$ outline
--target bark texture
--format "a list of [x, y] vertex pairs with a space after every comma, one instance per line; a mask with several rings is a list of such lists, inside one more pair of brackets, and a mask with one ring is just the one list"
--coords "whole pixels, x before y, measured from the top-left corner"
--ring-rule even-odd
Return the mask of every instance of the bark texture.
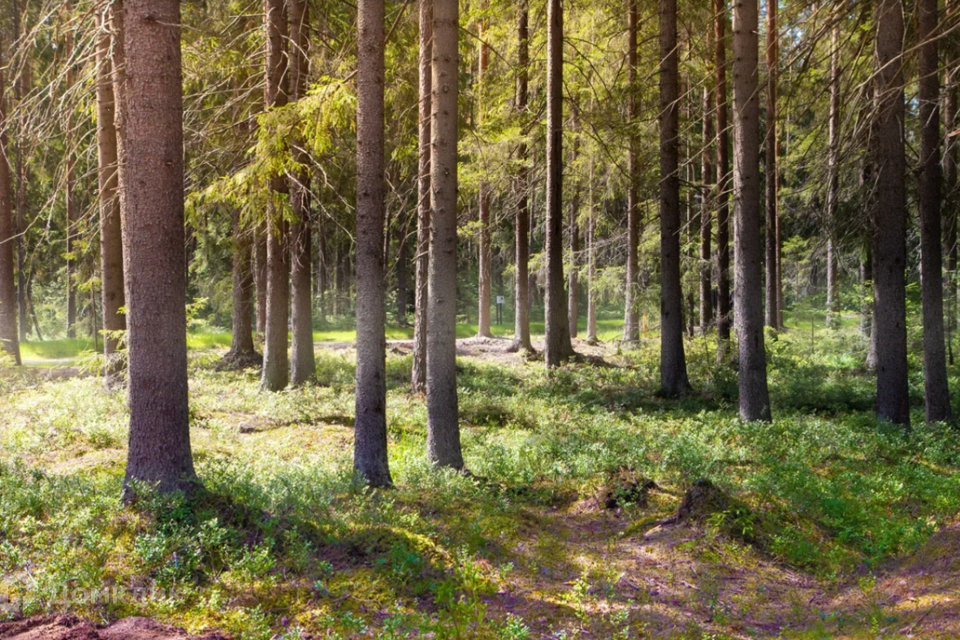
[[[638, 182], [640, 169], [636, 136], [631, 130], [628, 140], [628, 174], [627, 215], [627, 254], [625, 296], [625, 321], [623, 338], [625, 342], [638, 342], [640, 335], [640, 319], [638, 306], [639, 288], [639, 256], [640, 208]], [[637, 0], [628, 0], [628, 123], [632, 126], [639, 116], [639, 88], [637, 84], [637, 72], [638, 56], [637, 49], [638, 13]]]
[[726, 34], [727, 12], [725, 0], [714, 0], [714, 29], [716, 92], [717, 150], [716, 183], [717, 213], [717, 309], [718, 359], [724, 359], [730, 337], [731, 316], [730, 299], [729, 194], [730, 186], [727, 68], [726, 57]]
[[[491, 238], [490, 205], [490, 187], [485, 181], [481, 181], [478, 190], [478, 203], [480, 227], [479, 232], [479, 276], [478, 299], [478, 337], [492, 337], [490, 325], [491, 321], [492, 261]], [[477, 124], [482, 127], [484, 103], [483, 98], [484, 83], [489, 60], [489, 47], [485, 39], [483, 23], [479, 26], [480, 42], [478, 73], [478, 85], [476, 89], [479, 96], [478, 101]]]
[[458, 94], [458, 48], [459, 14], [458, 0], [434, 0], [433, 25], [431, 156], [432, 222], [429, 274], [429, 307], [427, 359], [427, 401], [428, 419], [427, 450], [428, 458], [435, 466], [463, 469], [463, 461], [460, 439], [456, 363], [457, 192]]
[[766, 212], [765, 235], [766, 239], [765, 324], [770, 327], [779, 328], [778, 261], [778, 247], [779, 243], [778, 230], [779, 221], [778, 208], [778, 189], [779, 185], [778, 170], [778, 70], [779, 60], [777, 22], [779, 0], [767, 0], [766, 58], [767, 66], [767, 79], [765, 175], [765, 206]]
[[660, 0], [660, 184], [661, 317], [661, 360], [660, 364], [661, 394], [668, 397], [680, 396], [690, 391], [684, 353], [683, 298], [680, 269], [681, 256], [680, 249], [681, 214], [679, 164], [679, 78], [677, 44], [677, 0]]
[[190, 489], [196, 481], [190, 444], [187, 377], [185, 240], [184, 213], [183, 112], [179, 0], [125, 0], [123, 6], [123, 46], [125, 61], [120, 118], [125, 143], [121, 163], [124, 258], [127, 309], [130, 424], [128, 456], [124, 486], [128, 497], [136, 491], [136, 481], [155, 486], [162, 492]]
[[384, 194], [384, 0], [360, 0], [358, 13], [357, 138], [357, 304], [356, 308], [357, 346], [354, 469], [371, 486], [387, 486], [391, 484], [387, 453], [385, 361], [386, 354], [385, 331], [384, 255], [383, 250], [385, 213]]
[[910, 424], [908, 385], [905, 292], [906, 242], [906, 211], [904, 118], [905, 114], [902, 60], [904, 29], [902, 0], [876, 0], [874, 13], [877, 26], [875, 49], [875, 86], [877, 107], [874, 137], [876, 184], [873, 242], [874, 246], [874, 329], [877, 348], [877, 414], [880, 419], [906, 426]]
[[417, 237], [415, 315], [413, 358], [411, 381], [414, 392], [426, 393], [426, 359], [428, 324], [428, 286], [431, 214], [430, 176], [431, 152], [430, 148], [431, 134], [431, 75], [433, 0], [419, 0], [419, 88], [418, 179]]
[[[533, 352], [529, 326], [529, 284], [530, 280], [529, 267], [530, 216], [529, 205], [529, 152], [525, 142], [521, 142], [517, 150], [518, 163], [519, 167], [515, 182], [518, 199], [515, 220], [515, 258], [516, 262], [515, 293], [515, 335], [512, 349]], [[529, 32], [528, 22], [529, 18], [528, 0], [519, 0], [518, 17], [518, 56], [516, 94], [516, 106], [521, 123], [525, 125], [528, 116]]]
[[734, 175], [735, 223], [735, 305], [736, 327], [739, 349], [739, 405], [741, 418], [746, 421], [771, 420], [771, 413], [766, 372], [763, 306], [763, 248], [761, 238], [760, 181], [759, 161], [760, 139], [758, 84], [758, 37], [759, 15], [758, 0], [741, 0], [734, 4], [733, 44], [734, 112], [734, 152], [736, 156]]
[[702, 198], [700, 220], [700, 254], [699, 277], [700, 291], [700, 327], [702, 335], [707, 335], [713, 323], [712, 284], [712, 233], [713, 183], [715, 176], [713, 165], [712, 145], [714, 140], [713, 119], [713, 97], [709, 86], [705, 86], [703, 93], [703, 133], [701, 163]]

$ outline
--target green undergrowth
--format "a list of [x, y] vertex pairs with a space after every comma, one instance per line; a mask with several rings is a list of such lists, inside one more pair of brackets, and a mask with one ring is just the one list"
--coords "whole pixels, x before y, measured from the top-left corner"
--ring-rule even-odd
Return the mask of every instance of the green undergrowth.
[[[710, 479], [737, 505], [700, 523], [731, 541], [695, 543], [700, 561], [716, 556], [748, 566], [757, 557], [836, 585], [913, 551], [960, 511], [960, 443], [949, 426], [921, 424], [922, 377], [911, 377], [915, 425], [910, 435], [877, 423], [872, 414], [872, 379], [860, 370], [863, 342], [852, 332], [804, 334], [800, 327], [769, 339], [770, 384], [775, 423], [750, 425], [737, 419], [735, 371], [730, 364], [716, 364], [715, 343], [699, 338], [686, 342], [693, 393], [680, 401], [658, 398], [658, 343], [646, 340], [636, 350], [608, 350], [611, 367], [572, 364], [548, 375], [539, 363], [510, 364], [462, 359], [458, 376], [465, 459], [471, 476], [431, 470], [424, 458], [426, 412], [422, 398], [408, 391], [410, 357], [388, 357], [387, 370], [390, 458], [396, 489], [372, 492], [355, 483], [351, 469], [354, 362], [345, 354], [319, 351], [316, 384], [271, 395], [258, 392], [256, 372], [215, 372], [216, 352], [195, 353], [191, 359], [191, 435], [202, 489], [190, 497], [161, 498], [143, 487], [137, 504], [120, 506], [127, 414], [122, 391], [106, 391], [95, 377], [22, 384], [4, 378], [0, 412], [0, 593], [20, 602], [24, 614], [67, 609], [101, 620], [142, 614], [197, 630], [216, 627], [242, 638], [341, 637], [528, 638], [538, 629], [555, 637], [635, 637], [650, 621], [612, 605], [627, 602], [612, 586], [624, 578], [603, 574], [603, 550], [593, 564], [578, 557], [558, 527], [609, 479], [625, 469], [656, 481], [660, 488], [649, 506], [625, 503], [616, 528], [598, 530], [608, 546], [637, 539], [674, 510], [681, 494], [698, 479]], [[526, 592], [524, 605], [502, 606], [503, 593]]]

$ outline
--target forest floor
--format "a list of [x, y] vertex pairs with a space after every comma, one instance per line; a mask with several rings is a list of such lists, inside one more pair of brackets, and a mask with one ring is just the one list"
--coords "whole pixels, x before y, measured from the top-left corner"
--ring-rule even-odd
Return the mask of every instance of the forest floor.
[[217, 372], [218, 347], [191, 352], [191, 435], [203, 491], [171, 500], [148, 494], [131, 508], [119, 504], [127, 420], [123, 391], [107, 391], [95, 376], [56, 377], [8, 370], [0, 373], [0, 615], [34, 622], [0, 624], [0, 639], [172, 640], [213, 630], [238, 638], [647, 638], [960, 638], [960, 443], [948, 426], [922, 424], [922, 377], [915, 357], [910, 381], [916, 427], [909, 436], [878, 424], [872, 414], [872, 379], [862, 371], [863, 341], [850, 330], [830, 332], [795, 327], [769, 342], [771, 392], [776, 420], [770, 425], [742, 424], [736, 417], [734, 369], [715, 363], [715, 344], [699, 337], [686, 342], [693, 393], [679, 402], [657, 398], [658, 343], [652, 338], [629, 350], [612, 343], [577, 350], [596, 357], [547, 375], [540, 364], [506, 352], [507, 339], [462, 340], [459, 381], [464, 453], [471, 475], [432, 471], [424, 460], [425, 414], [422, 397], [409, 392], [408, 342], [391, 343], [388, 358], [388, 423], [395, 490], [372, 492], [358, 488], [351, 477], [353, 355], [347, 341], [319, 344], [317, 384], [268, 396], [257, 391], [257, 372]]

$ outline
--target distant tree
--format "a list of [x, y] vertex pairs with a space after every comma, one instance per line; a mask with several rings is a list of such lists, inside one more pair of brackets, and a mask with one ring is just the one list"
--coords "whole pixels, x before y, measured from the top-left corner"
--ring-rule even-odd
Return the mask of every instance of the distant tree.
[[[638, 308], [639, 282], [639, 256], [640, 208], [638, 182], [640, 170], [636, 135], [631, 129], [628, 139], [628, 178], [629, 184], [627, 192], [627, 251], [625, 297], [625, 320], [623, 338], [625, 342], [638, 342], [640, 334], [640, 316]], [[637, 51], [638, 35], [638, 11], [637, 0], [628, 0], [628, 15], [627, 44], [628, 78], [627, 119], [631, 127], [639, 117], [639, 93], [640, 89], [637, 85], [637, 75], [638, 55]]]
[[[12, 188], [9, 163], [5, 161], [0, 161], [0, 339], [3, 351], [13, 358], [17, 366], [21, 364], [17, 319], [18, 313], [14, 258], [15, 246], [13, 228]], [[4, 158], [7, 157], [7, 130], [6, 95], [2, 70], [0, 68], [0, 122], [3, 126], [0, 130], [0, 148], [3, 152]]]
[[735, 303], [736, 325], [739, 348], [739, 405], [741, 418], [748, 421], [771, 420], [771, 412], [767, 382], [764, 337], [763, 296], [763, 254], [761, 231], [759, 163], [760, 139], [758, 84], [758, 41], [759, 13], [758, 0], [745, 0], [734, 3], [733, 46], [734, 110], [734, 152], [736, 157], [734, 175], [735, 217]]
[[875, 265], [874, 274], [874, 329], [876, 333], [877, 389], [877, 414], [879, 418], [901, 425], [910, 426], [907, 353], [905, 282], [906, 256], [906, 199], [905, 176], [906, 169], [904, 119], [905, 113], [902, 63], [904, 28], [902, 0], [876, 0], [875, 87], [877, 106], [873, 148], [875, 155], [876, 187], [873, 240]]
[[699, 296], [701, 335], [707, 335], [713, 322], [712, 285], [712, 210], [714, 199], [712, 184], [715, 177], [712, 148], [714, 138], [713, 121], [713, 94], [708, 80], [703, 89], [703, 119], [701, 165], [701, 173], [703, 185], [701, 192], [700, 243], [700, 287]]
[[104, 337], [105, 374], [108, 384], [113, 384], [118, 378], [120, 360], [117, 332], [127, 329], [125, 317], [120, 311], [125, 304], [123, 266], [123, 256], [120, 199], [118, 189], [118, 140], [115, 122], [116, 108], [113, 67], [110, 53], [115, 36], [118, 48], [121, 43], [122, 34], [111, 35], [109, 7], [98, 14], [97, 57], [97, 80], [96, 89], [98, 134], [97, 138], [100, 227], [102, 310]]
[[[492, 337], [490, 325], [491, 321], [492, 261], [490, 207], [490, 187], [482, 177], [478, 189], [479, 235], [478, 329], [478, 337]], [[483, 97], [487, 70], [489, 63], [489, 46], [486, 40], [483, 20], [479, 26], [479, 54], [476, 92], [478, 96], [477, 101], [477, 124], [482, 126], [484, 115], [484, 104]]]
[[918, 0], [916, 7], [917, 15], [917, 40], [919, 44], [919, 70], [920, 162], [919, 185], [919, 202], [921, 249], [921, 284], [924, 339], [924, 368], [926, 420], [930, 423], [951, 420], [952, 414], [947, 375], [944, 327], [942, 233], [940, 130], [939, 9], [937, 0]]
[[432, 106], [431, 141], [432, 238], [430, 247], [428, 344], [427, 349], [427, 408], [428, 416], [427, 451], [429, 460], [437, 467], [464, 468], [460, 441], [456, 362], [457, 209], [458, 81], [459, 62], [458, 49], [459, 14], [458, 0], [434, 0], [433, 13]]
[[778, 156], [779, 152], [778, 127], [778, 77], [779, 55], [778, 26], [777, 18], [779, 0], [767, 0], [766, 58], [767, 66], [767, 79], [765, 175], [765, 203], [766, 213], [765, 234], [766, 238], [765, 323], [768, 327], [780, 328], [779, 295], [779, 214], [778, 209], [779, 187], [779, 177]]
[[128, 332], [130, 431], [125, 483], [126, 496], [133, 497], [137, 481], [156, 486], [162, 492], [190, 489], [196, 481], [190, 445], [187, 371], [185, 242], [184, 213], [183, 112], [180, 0], [123, 0], [125, 70], [119, 121], [125, 137], [120, 169], [123, 191], [125, 272]]
[[[287, 184], [283, 176], [273, 178], [267, 201], [266, 222], [266, 322], [264, 332], [264, 355], [261, 383], [261, 388], [267, 391], [278, 391], [286, 387], [289, 381], [288, 336], [290, 293], [289, 276], [288, 225], [279, 202], [279, 195], [287, 191]], [[287, 35], [286, 5], [284, 0], [264, 0], [264, 15], [267, 45], [265, 108], [283, 107], [288, 102]]]
[[[516, 263], [515, 290], [515, 334], [512, 349], [533, 352], [529, 323], [529, 252], [530, 230], [529, 197], [529, 152], [525, 142], [521, 141], [517, 149], [518, 170], [515, 180], [515, 189], [519, 192], [515, 218], [515, 259]], [[528, 0], [518, 0], [517, 28], [518, 38], [518, 58], [516, 84], [516, 109], [523, 125], [527, 123], [529, 70], [529, 17]]]
[[357, 197], [356, 220], [357, 242], [357, 301], [356, 310], [357, 344], [354, 469], [371, 486], [387, 486], [392, 483], [387, 458], [385, 341], [384, 224], [385, 220], [384, 133], [384, 86], [385, 68], [384, 0], [361, 0], [358, 4], [357, 80]]
[[547, 279], [545, 299], [546, 315], [545, 357], [547, 368], [557, 367], [573, 355], [568, 321], [563, 269], [562, 152], [563, 120], [562, 116], [563, 50], [563, 11], [562, 0], [548, 0], [547, 57], [547, 159], [546, 209], [547, 213], [546, 233]]
[[837, 320], [839, 310], [838, 297], [838, 272], [834, 233], [839, 201], [839, 176], [838, 153], [840, 130], [840, 27], [839, 23], [832, 28], [830, 62], [830, 106], [828, 124], [828, 164], [826, 226], [827, 244], [826, 248], [827, 276], [827, 325], [832, 327]]
[[677, 0], [660, 0], [660, 251], [662, 280], [661, 289], [661, 393], [669, 398], [686, 394], [690, 387], [686, 368], [683, 338], [683, 326], [680, 241], [681, 221], [679, 159], [679, 121], [678, 104], [680, 100], [677, 43]]
[[[64, 131], [64, 147], [65, 169], [64, 198], [66, 221], [66, 334], [68, 338], [76, 338], [78, 274], [77, 247], [79, 219], [78, 205], [75, 193], [76, 175], [75, 143], [73, 139], [75, 132], [75, 120], [72, 108], [68, 108]], [[74, 30], [67, 27], [64, 31], [64, 62], [66, 69], [66, 84], [69, 89], [77, 82], [74, 61]], [[71, 0], [66, 0], [62, 9], [61, 17], [66, 24], [72, 17], [73, 9]]]
[[418, 81], [419, 103], [418, 152], [418, 186], [416, 280], [414, 342], [412, 372], [412, 388], [419, 393], [425, 393], [427, 376], [426, 358], [428, 325], [428, 292], [431, 210], [430, 176], [431, 166], [431, 81], [433, 0], [419, 0], [419, 38]]
[[717, 245], [717, 308], [718, 360], [722, 360], [725, 356], [730, 338], [731, 313], [730, 304], [730, 292], [729, 203], [730, 181], [727, 73], [725, 29], [728, 17], [726, 0], [713, 0], [714, 18], [714, 39], [715, 53], [714, 68], [716, 75], [717, 162], [716, 169]]

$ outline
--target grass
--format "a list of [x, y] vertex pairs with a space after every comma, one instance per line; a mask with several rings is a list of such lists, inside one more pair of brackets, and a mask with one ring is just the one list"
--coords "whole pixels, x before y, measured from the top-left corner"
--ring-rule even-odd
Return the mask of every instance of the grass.
[[[768, 342], [774, 424], [745, 424], [736, 418], [736, 376], [729, 365], [716, 365], [712, 340], [687, 340], [690, 376], [697, 393], [677, 402], [657, 397], [659, 344], [648, 338], [634, 351], [606, 351], [614, 369], [571, 364], [547, 376], [540, 363], [461, 360], [458, 379], [464, 452], [472, 477], [431, 470], [424, 458], [426, 414], [422, 398], [408, 391], [410, 356], [388, 356], [388, 429], [395, 490], [371, 493], [352, 482], [353, 363], [347, 355], [320, 350], [316, 384], [276, 394], [259, 393], [256, 372], [222, 373], [211, 369], [224, 338], [191, 336], [191, 434], [202, 493], [170, 499], [149, 495], [128, 509], [120, 505], [127, 415], [122, 391], [106, 392], [94, 377], [36, 383], [26, 375], [0, 377], [0, 592], [22, 602], [24, 614], [66, 609], [100, 620], [141, 614], [197, 630], [216, 627], [250, 640], [299, 636], [400, 638], [433, 633], [437, 638], [630, 637], [768, 637], [773, 624], [784, 637], [874, 637], [877, 620], [905, 615], [873, 603], [838, 612], [826, 595], [862, 585], [856, 578], [880, 573], [888, 563], [912, 553], [960, 512], [960, 443], [948, 426], [922, 425], [922, 376], [915, 361], [910, 384], [915, 426], [909, 436], [877, 424], [872, 414], [873, 380], [861, 371], [864, 344], [851, 330], [804, 332], [804, 320]], [[655, 526], [674, 512], [685, 488], [703, 477], [728, 493], [736, 506], [712, 515], [696, 529]], [[647, 506], [625, 503], [615, 518], [593, 500], [626, 467], [660, 485]], [[603, 329], [617, 336], [615, 320]]]

